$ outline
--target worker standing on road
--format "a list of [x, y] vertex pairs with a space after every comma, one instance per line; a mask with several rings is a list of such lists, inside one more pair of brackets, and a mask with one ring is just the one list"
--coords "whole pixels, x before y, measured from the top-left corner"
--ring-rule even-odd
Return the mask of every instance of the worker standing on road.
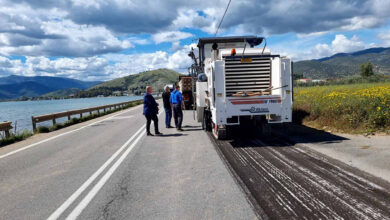
[[162, 95], [163, 102], [165, 113], [165, 122], [166, 128], [172, 128], [171, 123], [172, 113], [172, 109], [170, 101], [170, 95], [171, 95], [169, 86], [167, 86], [166, 85], [165, 90]]
[[160, 135], [163, 134], [159, 132], [158, 125], [158, 119], [157, 115], [159, 110], [158, 107], [158, 103], [157, 103], [152, 95], [153, 90], [151, 86], [147, 86], [146, 89], [146, 93], [144, 97], [144, 109], [143, 113], [145, 116], [147, 121], [146, 126], [147, 135], [150, 136], [154, 136], [152, 133], [151, 135], [150, 128], [151, 120], [153, 120], [155, 129], [155, 135]]
[[179, 90], [181, 88], [177, 85], [175, 90], [172, 92], [170, 97], [170, 101], [172, 105], [175, 123], [177, 130], [182, 131], [182, 122], [183, 118], [182, 105], [184, 110], [185, 109], [182, 94]]

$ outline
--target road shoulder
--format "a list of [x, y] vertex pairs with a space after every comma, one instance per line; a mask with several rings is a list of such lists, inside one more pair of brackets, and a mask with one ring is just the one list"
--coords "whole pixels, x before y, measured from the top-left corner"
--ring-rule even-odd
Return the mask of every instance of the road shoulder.
[[83, 122], [79, 123], [54, 131], [47, 133], [42, 133], [36, 134], [30, 137], [25, 140], [21, 141], [2, 147], [0, 147], [0, 157], [14, 151], [16, 151], [27, 146], [35, 144], [46, 140], [62, 134], [88, 126], [110, 118], [111, 117], [115, 115], [120, 115], [130, 111], [136, 110], [141, 108], [142, 106], [143, 105], [139, 105], [130, 108], [109, 114], [99, 117]]
[[390, 135], [379, 135], [371, 136], [330, 133], [299, 125], [291, 125], [283, 131], [284, 135], [285, 136], [297, 144], [311, 149], [338, 160], [349, 165], [390, 182], [390, 156]]

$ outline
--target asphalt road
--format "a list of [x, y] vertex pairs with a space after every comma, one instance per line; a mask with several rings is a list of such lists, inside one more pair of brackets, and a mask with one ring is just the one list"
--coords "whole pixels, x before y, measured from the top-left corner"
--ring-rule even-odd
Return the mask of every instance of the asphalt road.
[[[190, 112], [186, 112], [184, 132], [178, 132], [174, 129], [160, 129], [165, 135], [160, 137], [146, 137], [144, 128], [145, 120], [141, 113], [141, 105], [134, 108], [106, 116], [73, 126], [48, 134], [41, 134], [19, 143], [0, 149], [0, 219], [155, 219], [257, 219], [256, 214], [241, 189], [222, 162], [208, 137], [193, 120]], [[160, 115], [160, 128], [163, 123], [163, 115]]]
[[164, 115], [160, 115], [160, 127], [164, 135], [157, 137], [146, 137], [141, 106], [109, 115], [47, 134], [41, 134], [19, 143], [0, 149], [0, 219], [181, 219], [378, 219], [390, 219], [390, 183], [307, 148], [292, 145], [280, 138], [262, 138], [248, 137], [239, 133], [232, 140], [218, 141], [202, 130], [199, 124], [193, 120], [191, 111], [185, 111], [184, 132], [162, 128]]
[[216, 146], [231, 168], [242, 181], [243, 187], [247, 188], [259, 207], [257, 211], [267, 218], [272, 219], [390, 219], [390, 183], [363, 172], [346, 164], [340, 162], [304, 147], [292, 145], [282, 139], [276, 137], [262, 138], [236, 136], [232, 140], [224, 141], [218, 141], [210, 136]]

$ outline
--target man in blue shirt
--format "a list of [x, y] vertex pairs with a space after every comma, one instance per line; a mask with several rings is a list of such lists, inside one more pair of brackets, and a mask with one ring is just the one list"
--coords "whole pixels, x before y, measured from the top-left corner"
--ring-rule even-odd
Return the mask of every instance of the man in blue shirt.
[[159, 132], [158, 125], [158, 119], [157, 115], [159, 110], [158, 107], [158, 103], [157, 103], [152, 95], [153, 90], [151, 86], [147, 86], [146, 88], [146, 92], [144, 98], [144, 108], [143, 113], [145, 116], [147, 121], [146, 126], [147, 135], [150, 136], [154, 136], [150, 131], [150, 126], [152, 119], [154, 123], [155, 132], [155, 135], [159, 135], [163, 134]]
[[179, 91], [180, 87], [177, 85], [175, 90], [171, 93], [170, 100], [173, 109], [174, 119], [177, 130], [182, 131], [182, 122], [183, 118], [182, 105], [184, 108], [184, 103], [182, 95], [183, 94]]

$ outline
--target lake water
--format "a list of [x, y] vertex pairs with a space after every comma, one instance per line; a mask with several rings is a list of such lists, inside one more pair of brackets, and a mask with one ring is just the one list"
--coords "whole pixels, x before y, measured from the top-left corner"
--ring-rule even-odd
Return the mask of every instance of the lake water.
[[[31, 117], [46, 114], [54, 113], [63, 111], [79, 109], [117, 103], [140, 99], [143, 97], [135, 96], [124, 96], [122, 97], [112, 97], [90, 98], [74, 99], [52, 100], [29, 101], [7, 102], [0, 102], [0, 122], [5, 121], [12, 121], [12, 125], [14, 128], [16, 124], [16, 131], [20, 131], [27, 130], [32, 131], [32, 126]], [[42, 125], [51, 125], [50, 121], [37, 124], [37, 126]], [[68, 119], [65, 117], [56, 121], [60, 123]], [[79, 117], [75, 115], [71, 117]]]

